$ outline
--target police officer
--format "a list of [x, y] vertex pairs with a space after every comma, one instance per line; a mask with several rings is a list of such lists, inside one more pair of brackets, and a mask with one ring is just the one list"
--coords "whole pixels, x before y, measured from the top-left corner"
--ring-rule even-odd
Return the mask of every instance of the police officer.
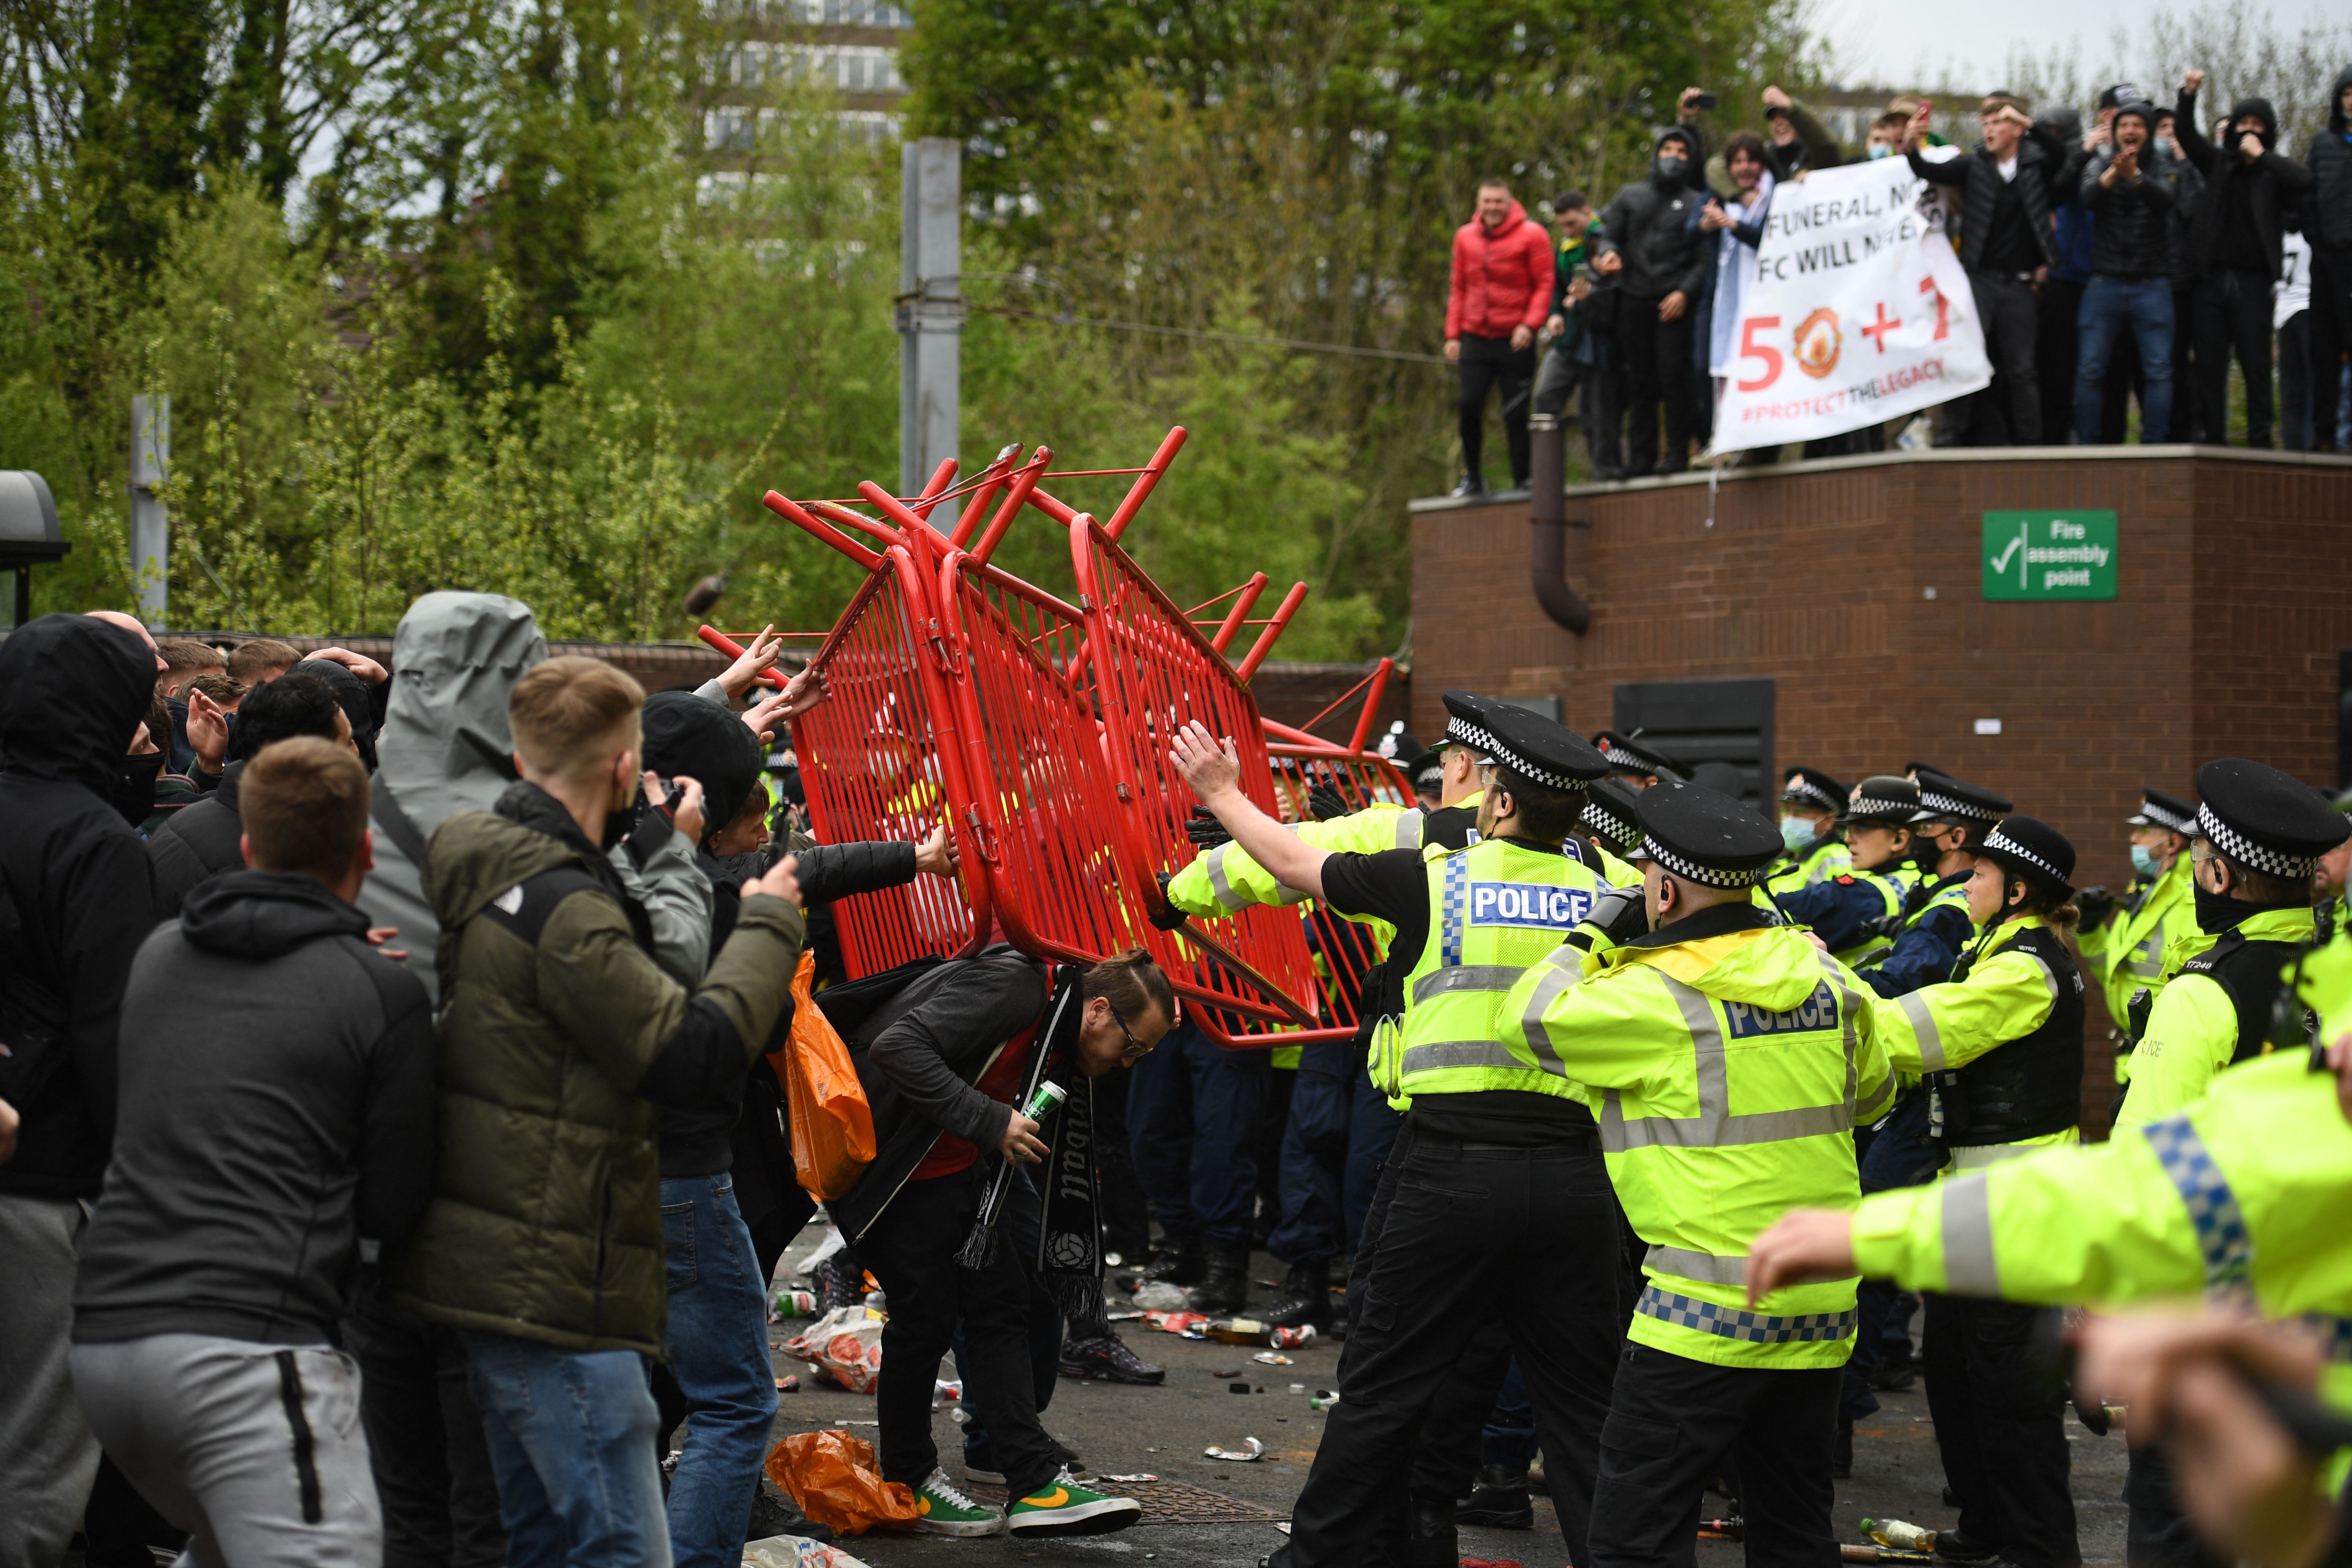
[[2077, 950], [2104, 994], [2112, 1024], [2117, 1083], [2128, 1082], [2130, 1055], [2137, 1042], [2127, 1028], [2132, 994], [2145, 988], [2154, 999], [2168, 980], [2168, 944], [2195, 932], [2189, 842], [2195, 834], [2196, 806], [2175, 795], [2148, 787], [2139, 810], [2126, 820], [2131, 828], [2129, 846], [2135, 878], [2119, 901], [2100, 887], [2080, 889], [2076, 900], [2084, 914], [2075, 937]]
[[1884, 956], [1900, 928], [1907, 898], [1919, 880], [1913, 841], [1915, 822], [1920, 811], [1920, 787], [1910, 780], [1889, 775], [1872, 775], [1856, 785], [1836, 822], [1847, 843], [1851, 867], [1812, 885], [1758, 896], [1758, 903], [1779, 909], [1789, 920], [1811, 927], [1842, 963], [1856, 967]]
[[1787, 853], [1767, 879], [1767, 886], [1776, 894], [1812, 885], [1852, 867], [1851, 851], [1842, 838], [1837, 819], [1849, 801], [1848, 788], [1819, 769], [1801, 765], [1786, 770], [1780, 801], [1780, 827]]
[[[2012, 815], [1975, 846], [1976, 867], [1967, 889], [1971, 914], [1983, 933], [1956, 965], [1951, 980], [1874, 1003], [1880, 1033], [1897, 1070], [1927, 1075], [1931, 1130], [1957, 1171], [1993, 1164], [2032, 1146], [2077, 1141], [2083, 1052], [2084, 984], [2060, 931], [2074, 919], [2070, 882], [2075, 853], [2063, 835], [2036, 819]], [[1927, 1297], [1923, 1353], [1930, 1410], [1948, 1479], [1960, 1503], [1958, 1528], [1937, 1552], [1958, 1563], [2003, 1561], [2031, 1568], [2063, 1568], [2079, 1562], [2059, 1389], [2035, 1373], [2036, 1343], [2054, 1339], [2055, 1328], [2032, 1308], [1937, 1292]]]
[[[1568, 1541], [1581, 1543], [1589, 1524], [1597, 1443], [1619, 1320], [1613, 1267], [1618, 1230], [1591, 1118], [1554, 1057], [1498, 1037], [1496, 1006], [1521, 971], [1558, 945], [1607, 890], [1596, 874], [1560, 848], [1606, 763], [1575, 734], [1523, 709], [1495, 705], [1469, 740], [1488, 759], [1477, 843], [1448, 853], [1332, 854], [1306, 844], [1256, 810], [1236, 788], [1237, 765], [1229, 740], [1221, 750], [1197, 723], [1180, 732], [1172, 760], [1194, 792], [1263, 866], [1340, 912], [1381, 918], [1396, 930], [1391, 962], [1403, 973], [1404, 1012], [1375, 1042], [1376, 1070], [1391, 1095], [1412, 1102], [1382, 1180], [1383, 1210], [1367, 1230], [1356, 1264], [1364, 1282], [1334, 1408], [1307, 1485], [1293, 1509], [1293, 1536], [1282, 1557], [1295, 1568], [1365, 1561], [1367, 1537], [1396, 1500], [1422, 1418], [1453, 1373], [1464, 1342], [1499, 1319], [1532, 1394], [1555, 1505]], [[1450, 1497], [1415, 1543], [1433, 1561], [1454, 1562]], [[1491, 1383], [1478, 1392], [1470, 1430], [1493, 1397]]]
[[1563, 1072], [1597, 1112], [1609, 1174], [1634, 1229], [1648, 1244], [1646, 1276], [1616, 1368], [1584, 1563], [1598, 1568], [1688, 1562], [1703, 1488], [1729, 1461], [1741, 1481], [1748, 1559], [1755, 1566], [1835, 1562], [1830, 1450], [1840, 1371], [1850, 1348], [1855, 1289], [1851, 1279], [1777, 1293], [1753, 1312], [1740, 1300], [1748, 1242], [1790, 1205], [1853, 1203], [1858, 1193], [1852, 1127], [1882, 1114], [1895, 1088], [1866, 994], [1847, 969], [1752, 901], [1754, 885], [1784, 847], [1771, 826], [1741, 802], [1698, 785], [1647, 791], [1638, 804], [1647, 860], [1641, 902], [1612, 893], [1594, 920], [1616, 944], [1587, 954], [1566, 943], [1515, 984], [1501, 1011], [1506, 1043]]
[[1417, 804], [1424, 809], [1434, 809], [1443, 804], [1442, 792], [1444, 773], [1443, 758], [1438, 750], [1433, 748], [1420, 752], [1405, 765], [1405, 771]]
[[1591, 849], [1598, 858], [1597, 867], [1605, 881], [1614, 887], [1638, 887], [1643, 876], [1627, 859], [1638, 848], [1642, 837], [1636, 815], [1637, 795], [1619, 782], [1605, 779], [1594, 782], [1587, 790], [1587, 805], [1572, 837]]
[[2131, 1088], [2117, 1116], [2118, 1125], [2146, 1125], [2179, 1111], [2202, 1095], [2217, 1071], [2267, 1050], [2282, 969], [2315, 934], [2311, 880], [2321, 858], [2346, 840], [2348, 826], [2312, 789], [2274, 768], [2248, 759], [2223, 759], [2204, 763], [2196, 775], [2201, 799], [2191, 846], [2193, 910], [2200, 931], [2214, 940], [2207, 950], [2182, 963], [2150, 1011], [2146, 1037], [2135, 1053]]
[[[1280, 1142], [1280, 1218], [1267, 1247], [1288, 1266], [1282, 1296], [1257, 1315], [1276, 1326], [1330, 1328], [1329, 1278], [1332, 1259], [1353, 1250], [1370, 1201], [1373, 1174], [1392, 1142], [1399, 1116], [1372, 1087], [1365, 1067], [1370, 1033], [1378, 1017], [1402, 1012], [1401, 992], [1385, 960], [1394, 931], [1383, 921], [1367, 921], [1383, 962], [1364, 977], [1357, 1039], [1287, 1047], [1297, 1072]], [[1355, 813], [1295, 826], [1301, 841], [1327, 850], [1364, 853], [1434, 845], [1462, 848], [1475, 834], [1480, 754], [1468, 739], [1480, 734], [1490, 700], [1457, 689], [1443, 693], [1449, 725], [1437, 748], [1424, 753], [1438, 806], [1433, 810], [1378, 803]], [[1193, 839], [1209, 843], [1190, 866], [1161, 882], [1168, 902], [1185, 916], [1215, 918], [1257, 904], [1300, 904], [1307, 895], [1286, 886], [1223, 833], [1211, 816], [1213, 832], [1194, 831]], [[1193, 1310], [1235, 1310], [1220, 1300], [1194, 1301]], [[1276, 1047], [1277, 1071], [1285, 1049]]]
[[1606, 776], [1639, 793], [1662, 782], [1685, 782], [1685, 774], [1679, 766], [1663, 753], [1613, 730], [1604, 730], [1592, 735], [1591, 743], [1605, 758], [1610, 771]]

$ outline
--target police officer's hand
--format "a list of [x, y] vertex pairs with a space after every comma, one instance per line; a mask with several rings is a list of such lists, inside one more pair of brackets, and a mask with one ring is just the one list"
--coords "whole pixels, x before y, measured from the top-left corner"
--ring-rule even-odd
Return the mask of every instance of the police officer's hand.
[[2106, 921], [2113, 910], [2116, 901], [2114, 896], [2102, 884], [2078, 889], [2074, 900], [2081, 914], [2079, 930], [2095, 930]]
[[1168, 894], [1172, 878], [1165, 871], [1155, 874], [1160, 895], [1160, 906], [1150, 910], [1148, 918], [1156, 928], [1164, 931], [1176, 931], [1185, 926], [1189, 918], [1186, 912], [1175, 906]]
[[1346, 798], [1337, 788], [1327, 783], [1315, 784], [1308, 791], [1307, 800], [1307, 812], [1310, 819], [1318, 822], [1331, 821], [1349, 815], [1352, 809]]
[[1035, 1136], [1041, 1124], [1016, 1111], [1011, 1113], [998, 1150], [1007, 1161], [1018, 1163], [1037, 1163], [1045, 1159], [1048, 1152], [1045, 1145]]
[[1231, 835], [1213, 814], [1204, 807], [1195, 805], [1184, 825], [1186, 837], [1199, 850], [1207, 851], [1231, 841]]
[[1647, 931], [1647, 914], [1643, 889], [1637, 888], [1611, 889], [1597, 900], [1583, 923], [1593, 926], [1616, 943], [1622, 943]]
[[1772, 1291], [1790, 1285], [1852, 1278], [1856, 1270], [1853, 1240], [1853, 1219], [1852, 1214], [1800, 1209], [1786, 1214], [1750, 1245], [1746, 1272], [1747, 1301], [1750, 1308]]

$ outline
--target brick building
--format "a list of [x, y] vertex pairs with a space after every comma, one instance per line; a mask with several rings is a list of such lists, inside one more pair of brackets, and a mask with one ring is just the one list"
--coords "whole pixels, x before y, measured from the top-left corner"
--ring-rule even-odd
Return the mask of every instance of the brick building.
[[[1565, 581], [1591, 605], [1590, 630], [1576, 637], [1547, 616], [1531, 583], [1528, 503], [1413, 502], [1414, 660], [1411, 722], [1424, 736], [1442, 728], [1439, 692], [1459, 687], [1523, 699], [1581, 731], [1644, 725], [1669, 752], [1741, 764], [1760, 797], [1789, 764], [1812, 763], [1848, 782], [1920, 759], [2003, 792], [2074, 838], [2083, 857], [2077, 881], [2120, 887], [2128, 876], [2124, 823], [2146, 784], [2192, 795], [2196, 763], [2221, 754], [2253, 755], [2320, 786], [2342, 783], [2345, 674], [2352, 651], [2352, 460], [2183, 446], [1890, 454], [1727, 472], [1715, 491], [1704, 474], [1568, 491]], [[2104, 509], [2116, 513], [2116, 597], [2105, 601], [1990, 602], [1984, 593], [1986, 511]]]

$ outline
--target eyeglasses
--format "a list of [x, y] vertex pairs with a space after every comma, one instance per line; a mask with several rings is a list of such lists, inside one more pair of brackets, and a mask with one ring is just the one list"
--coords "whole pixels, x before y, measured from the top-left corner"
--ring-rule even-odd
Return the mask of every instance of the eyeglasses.
[[1123, 1060], [1133, 1061], [1150, 1054], [1155, 1047], [1146, 1044], [1138, 1039], [1118, 1010], [1105, 998], [1106, 1008], [1118, 1025], [1127, 1043], [1121, 1054]]

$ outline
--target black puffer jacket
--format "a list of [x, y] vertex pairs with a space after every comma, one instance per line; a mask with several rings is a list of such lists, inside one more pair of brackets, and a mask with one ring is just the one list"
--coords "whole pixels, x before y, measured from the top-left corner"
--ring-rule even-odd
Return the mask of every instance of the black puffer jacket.
[[[1980, 144], [1969, 155], [1933, 163], [1914, 152], [1906, 154], [1915, 174], [1933, 184], [1960, 188], [1963, 220], [1959, 257], [1965, 270], [1979, 269], [2002, 184], [1998, 160]], [[2038, 124], [2027, 132], [2019, 144], [2015, 184], [2026, 223], [2042, 265], [2056, 266], [2057, 259], [2050, 215], [2056, 203], [2053, 183], [2062, 181], [2068, 166], [2068, 150], [2053, 132]]]
[[2111, 184], [2105, 181], [2115, 161], [2112, 150], [2103, 148], [2084, 171], [2079, 185], [2079, 200], [2094, 216], [2093, 269], [2098, 275], [2137, 279], [2166, 276], [2170, 255], [2170, 222], [2176, 196], [2172, 185], [2164, 176], [2162, 165], [2172, 161], [2158, 159], [2150, 142], [2141, 148], [2139, 172], [2135, 178], [2117, 177]]
[[0, 1019], [13, 1053], [0, 1061], [0, 1092], [22, 1117], [16, 1153], [0, 1171], [0, 1194], [61, 1199], [96, 1196], [100, 1189], [114, 1131], [119, 1014], [131, 962], [152, 924], [152, 876], [144, 845], [111, 800], [127, 747], [149, 708], [155, 677], [154, 656], [133, 632], [86, 616], [55, 614], [34, 619], [0, 643]]
[[[1602, 212], [1597, 254], [1618, 253], [1625, 264], [1616, 281], [1627, 298], [1654, 301], [1678, 291], [1696, 299], [1714, 255], [1713, 236], [1695, 233], [1686, 226], [1689, 214], [1705, 196], [1705, 147], [1696, 130], [1677, 125], [1661, 132], [1654, 142], [1650, 177], [1622, 189]], [[1668, 141], [1680, 139], [1690, 153], [1681, 175], [1670, 178], [1659, 169], [1659, 154]]]
[[155, 917], [160, 921], [178, 919], [185, 898], [200, 884], [221, 873], [244, 869], [237, 784], [247, 763], [243, 759], [226, 765], [219, 785], [209, 795], [177, 812], [148, 839], [148, 850], [155, 870]]
[[2275, 151], [2276, 116], [2268, 100], [2256, 97], [2241, 100], [2231, 112], [2231, 125], [2251, 115], [2264, 127], [2258, 134], [2264, 151], [2250, 163], [2238, 150], [2234, 134], [2228, 148], [2216, 147], [2198, 122], [2196, 94], [2183, 90], [2177, 101], [2174, 132], [2183, 154], [2205, 179], [2204, 191], [2190, 216], [2187, 257], [2191, 276], [2201, 279], [2212, 270], [2221, 242], [2223, 226], [2231, 220], [2234, 188], [2240, 181], [2252, 180], [2249, 206], [2260, 251], [2267, 258], [2269, 280], [2275, 282], [2281, 278], [2283, 237], [2286, 221], [2312, 184], [2312, 171]]
[[2335, 251], [2352, 250], [2352, 123], [2342, 108], [2345, 91], [2352, 87], [2352, 66], [2338, 74], [2330, 94], [2330, 110], [2325, 129], [2313, 134], [2305, 164], [2312, 178], [2305, 231], [2315, 248]]

